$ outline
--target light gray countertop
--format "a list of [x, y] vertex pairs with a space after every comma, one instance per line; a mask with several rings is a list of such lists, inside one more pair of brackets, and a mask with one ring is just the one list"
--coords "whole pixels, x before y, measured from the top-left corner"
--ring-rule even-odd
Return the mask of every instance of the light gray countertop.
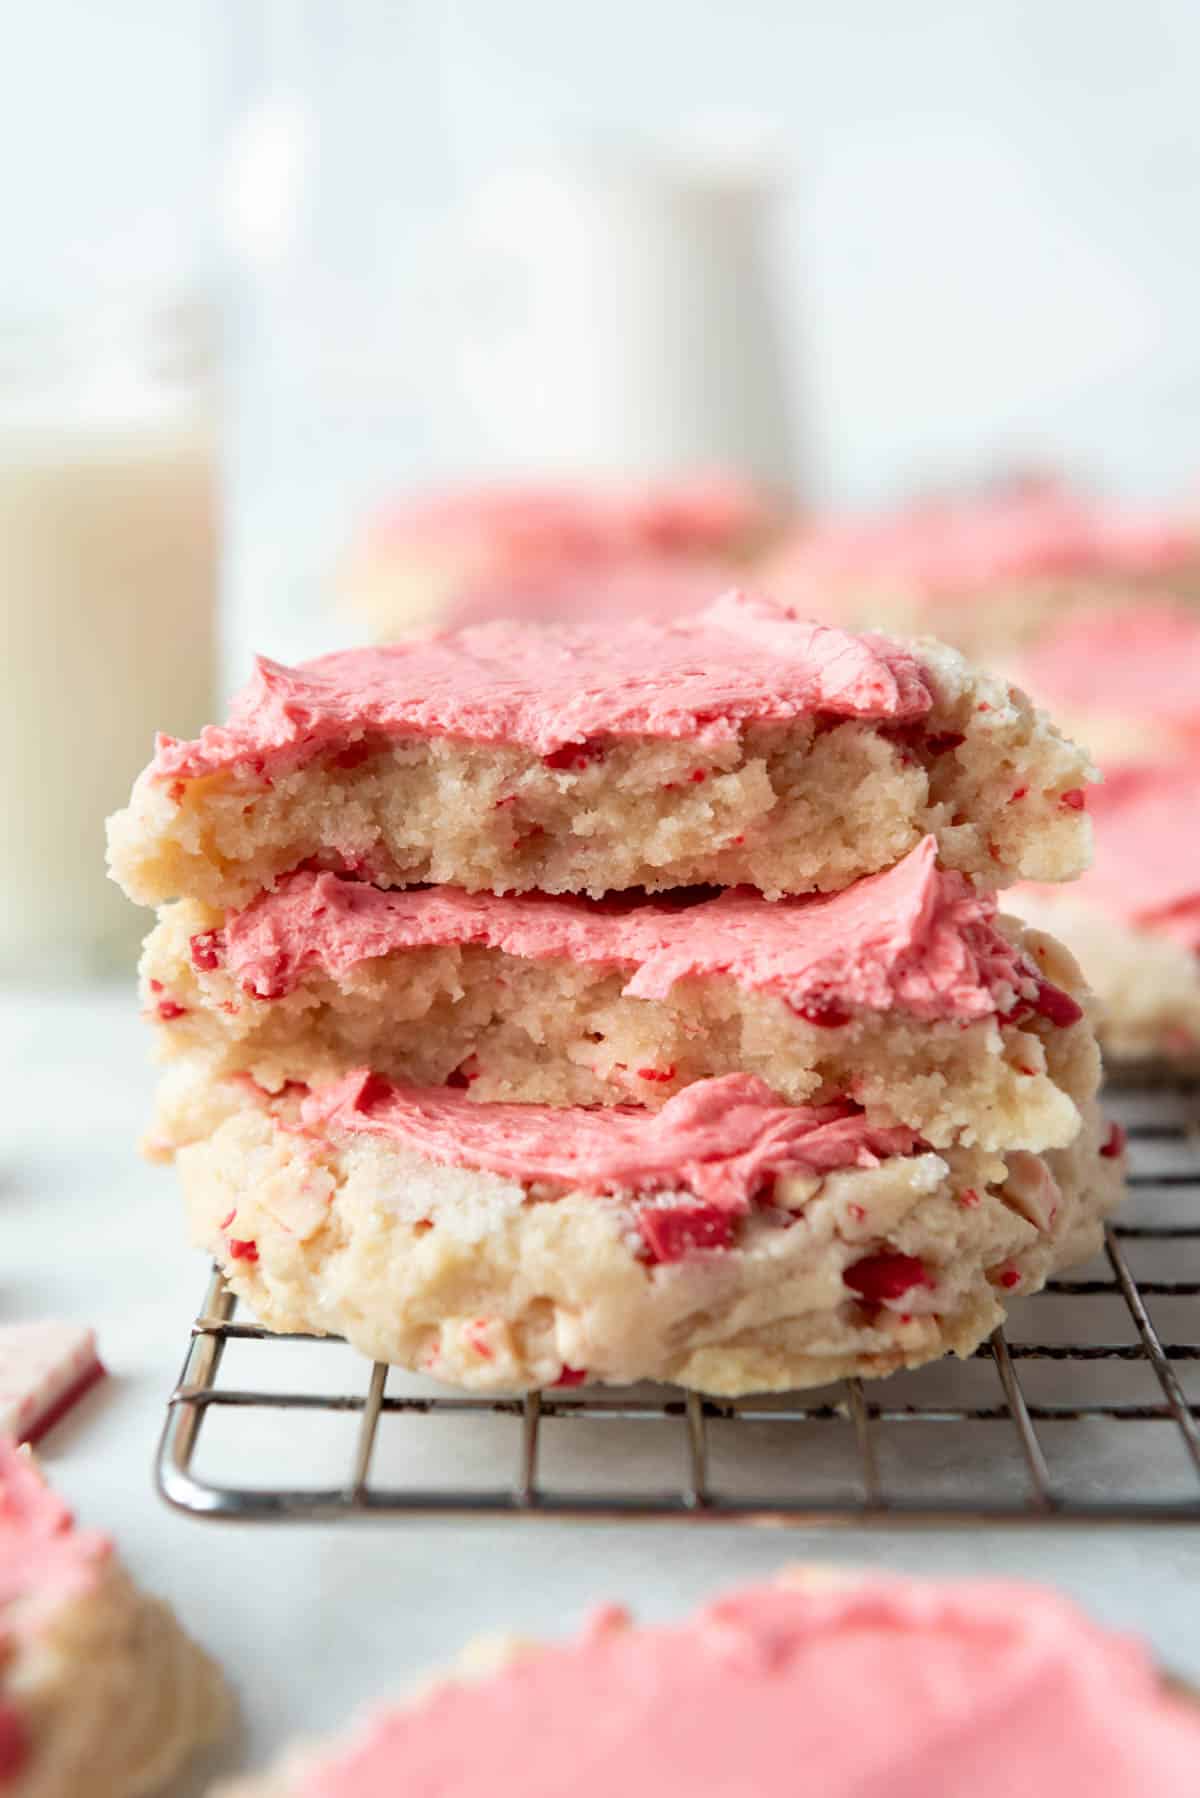
[[1106, 1620], [1147, 1633], [1167, 1666], [1200, 1680], [1200, 1528], [853, 1529], [829, 1533], [696, 1524], [582, 1525], [541, 1521], [273, 1526], [201, 1523], [170, 1512], [153, 1493], [150, 1468], [167, 1394], [178, 1372], [204, 1288], [205, 1263], [186, 1245], [171, 1172], [141, 1163], [133, 1144], [147, 1113], [153, 1076], [132, 990], [102, 988], [2, 995], [3, 1138], [0, 1144], [0, 1314], [11, 1319], [61, 1314], [95, 1325], [111, 1376], [45, 1440], [43, 1455], [52, 1478], [88, 1522], [112, 1530], [138, 1579], [171, 1598], [192, 1631], [219, 1655], [238, 1691], [244, 1722], [242, 1742], [222, 1763], [259, 1765], [293, 1736], [337, 1729], [361, 1702], [398, 1690], [417, 1673], [449, 1660], [470, 1636], [487, 1632], [562, 1633], [599, 1600], [619, 1597], [650, 1617], [677, 1613], [733, 1581], [767, 1574], [789, 1560], [819, 1557], [932, 1573], [993, 1573], [1054, 1581]]

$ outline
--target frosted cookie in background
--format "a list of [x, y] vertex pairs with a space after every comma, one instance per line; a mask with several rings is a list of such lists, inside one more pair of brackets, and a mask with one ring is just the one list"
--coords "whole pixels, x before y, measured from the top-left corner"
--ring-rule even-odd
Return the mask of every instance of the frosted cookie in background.
[[1081, 495], [1053, 481], [1022, 483], [976, 498], [934, 499], [891, 512], [803, 525], [756, 566], [754, 581], [773, 598], [808, 615], [862, 628], [935, 636], [974, 656], [1002, 662], [1070, 610], [1125, 603], [1132, 593], [1170, 594], [1186, 602], [1200, 601], [1200, 519]]
[[1200, 1065], [1200, 749], [1184, 757], [1111, 769], [1103, 783], [1088, 793], [1095, 834], [1095, 861], [1080, 879], [1062, 888], [1024, 884], [1010, 890], [1006, 902], [1027, 921], [1058, 936], [1079, 960], [1094, 995], [1097, 1032], [1107, 1058], [1122, 1062], [1164, 1061], [1179, 1065]]
[[736, 476], [718, 473], [622, 490], [563, 485], [458, 489], [397, 502], [369, 521], [347, 556], [340, 583], [344, 605], [373, 641], [387, 641], [430, 630], [454, 629], [504, 616], [525, 619], [668, 618], [686, 613], [718, 597], [780, 526], [780, 513], [766, 494]]
[[1175, 755], [1200, 754], [1200, 612], [1172, 599], [1131, 596], [1102, 609], [1081, 609], [1057, 621], [1011, 663], [1014, 678], [1072, 739], [1084, 744], [1103, 768], [1138, 762], [1162, 762]]
[[30, 1453], [0, 1437], [0, 1786], [5, 1798], [142, 1798], [160, 1789], [197, 1749], [217, 1741], [230, 1720], [231, 1704], [216, 1667], [183, 1631], [167, 1604], [141, 1593], [123, 1567], [108, 1536], [77, 1528], [68, 1509], [45, 1484]]
[[1017, 879], [1069, 880], [1087, 863], [1090, 841], [1083, 790], [1095, 777], [1091, 762], [1018, 692], [934, 642], [913, 647], [816, 625], [749, 594], [731, 593], [684, 622], [539, 626], [510, 620], [372, 649], [344, 651], [290, 668], [262, 658], [223, 723], [187, 743], [162, 736], [125, 809], [109, 820], [110, 869], [134, 902], [155, 905], [186, 896], [223, 909], [241, 906], [304, 863], [390, 887], [433, 882], [477, 890], [605, 893], [706, 884], [753, 886], [768, 895], [834, 889], [893, 864], [930, 833], [937, 837], [940, 861], [993, 887]]
[[446, 1798], [509, 1789], [532, 1798], [569, 1791], [577, 1798], [608, 1798], [615, 1791], [679, 1798], [704, 1792], [767, 1795], [804, 1792], [842, 1798], [880, 1791], [890, 1798], [1096, 1798], [1193, 1798], [1200, 1785], [1200, 1717], [1193, 1702], [1168, 1689], [1140, 1643], [1094, 1624], [1068, 1601], [1041, 1587], [992, 1581], [937, 1582], [813, 1569], [728, 1594], [681, 1624], [639, 1627], [616, 1605], [600, 1610], [580, 1636], [560, 1644], [480, 1643], [449, 1673], [402, 1702], [369, 1715], [341, 1742], [292, 1752], [273, 1773], [222, 1788], [213, 1798], [365, 1798], [366, 1793], [436, 1792]]

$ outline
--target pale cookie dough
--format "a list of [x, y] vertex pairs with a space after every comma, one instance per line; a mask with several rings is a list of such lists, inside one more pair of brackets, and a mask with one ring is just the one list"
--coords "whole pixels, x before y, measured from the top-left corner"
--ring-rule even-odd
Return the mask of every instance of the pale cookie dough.
[[577, 1798], [609, 1798], [613, 1792], [687, 1798], [706, 1793], [859, 1798], [876, 1791], [897, 1798], [1098, 1798], [1193, 1798], [1200, 1761], [1200, 1721], [1194, 1704], [1169, 1691], [1140, 1643], [1097, 1626], [1065, 1599], [1039, 1586], [989, 1580], [933, 1581], [815, 1567], [787, 1569], [776, 1581], [730, 1592], [682, 1623], [639, 1627], [621, 1606], [598, 1609], [579, 1636], [560, 1644], [497, 1640], [477, 1643], [448, 1673], [366, 1717], [340, 1741], [291, 1751], [271, 1773], [224, 1788], [215, 1798], [365, 1798], [365, 1794], [438, 1793], [440, 1798], [519, 1798], [570, 1791]]
[[911, 1132], [872, 1130], [848, 1104], [814, 1111], [782, 1106], [747, 1074], [693, 1084], [657, 1112], [476, 1105], [445, 1089], [396, 1088], [365, 1071], [310, 1099], [225, 1099], [208, 1118], [214, 1132], [177, 1156], [192, 1231], [267, 1328], [342, 1334], [364, 1353], [475, 1390], [521, 1389], [581, 1378], [616, 1383], [655, 1378], [726, 1396], [819, 1384], [849, 1375], [877, 1376], [952, 1352], [967, 1355], [1002, 1320], [1007, 1297], [1036, 1290], [1055, 1269], [1095, 1251], [1102, 1219], [1123, 1194], [1120, 1141], [1089, 1104], [1083, 1130], [1071, 1147], [1038, 1156], [923, 1151]]
[[[561, 1104], [661, 1103], [694, 1079], [740, 1071], [756, 1073], [789, 1101], [817, 1103], [851, 1093], [875, 1121], [909, 1123], [932, 1144], [1039, 1150], [1069, 1143], [1079, 1126], [1078, 1106], [1096, 1089], [1099, 1066], [1079, 972], [1053, 941], [997, 918], [995, 898], [936, 868], [936, 841], [929, 837], [900, 864], [839, 894], [769, 902], [751, 893], [728, 893], [686, 906], [650, 901], [624, 906], [572, 896], [467, 894], [456, 888], [382, 891], [329, 874], [297, 873], [220, 926], [196, 901], [167, 907], [142, 956], [142, 996], [165, 1058], [202, 1054], [212, 1075], [245, 1074], [272, 1091], [291, 1081], [319, 1085], [363, 1064], [402, 1082], [460, 1085], [477, 1101], [509, 1099]], [[155, 1132], [163, 1148], [178, 1139], [165, 1102]]]
[[1083, 808], [1092, 765], [1018, 692], [933, 642], [907, 647], [805, 623], [778, 607], [734, 593], [685, 623], [590, 630], [498, 624], [424, 641], [342, 653], [293, 669], [264, 661], [232, 707], [231, 721], [189, 744], [163, 738], [127, 809], [110, 820], [111, 870], [133, 900], [150, 905], [188, 896], [218, 908], [240, 907], [301, 864], [329, 867], [386, 887], [431, 882], [476, 890], [592, 893], [698, 884], [749, 885], [769, 895], [834, 889], [892, 864], [931, 833], [943, 863], [990, 883], [1071, 878], [1086, 862], [1091, 833]]
[[7, 1798], [141, 1798], [159, 1790], [196, 1750], [221, 1736], [229, 1720], [230, 1702], [216, 1667], [184, 1633], [167, 1605], [140, 1592], [120, 1564], [107, 1536], [75, 1528], [70, 1512], [45, 1486], [29, 1453], [0, 1437], [0, 1787]]

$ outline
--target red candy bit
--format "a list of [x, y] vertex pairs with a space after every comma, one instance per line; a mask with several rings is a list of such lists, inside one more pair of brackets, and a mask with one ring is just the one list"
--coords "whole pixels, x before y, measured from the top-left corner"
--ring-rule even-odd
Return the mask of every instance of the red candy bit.
[[154, 994], [160, 994], [163, 990], [163, 983], [157, 979], [151, 978], [148, 982], [149, 991]]
[[500, 797], [493, 802], [493, 809], [500, 809], [505, 808], [516, 803], [517, 795], [514, 793]]
[[226, 1231], [233, 1222], [236, 1215], [236, 1208], [234, 1206], [220, 1222], [218, 1227], [222, 1232]]
[[587, 1369], [576, 1369], [564, 1364], [560, 1376], [551, 1384], [555, 1388], [573, 1388], [585, 1383], [588, 1377]]
[[1085, 809], [1086, 803], [1086, 794], [1083, 788], [1074, 788], [1064, 792], [1061, 796], [1060, 803], [1064, 806], [1074, 810], [1081, 811]]
[[922, 1287], [933, 1289], [936, 1283], [931, 1277], [920, 1259], [897, 1252], [883, 1252], [864, 1259], [843, 1270], [843, 1282], [869, 1303], [879, 1304], [900, 1299], [912, 1289]]
[[1033, 1002], [1034, 1010], [1053, 1024], [1062, 1027], [1076, 1023], [1084, 1017], [1083, 1009], [1073, 997], [1045, 980], [1039, 980], [1036, 997]]
[[966, 1188], [958, 1196], [958, 1203], [965, 1208], [977, 1208], [981, 1202], [980, 1196], [977, 1190], [973, 1188]]
[[650, 1259], [658, 1264], [676, 1262], [697, 1251], [730, 1249], [733, 1238], [733, 1221], [729, 1213], [713, 1205], [647, 1207], [638, 1214], [638, 1227]]
[[233, 1238], [229, 1238], [228, 1245], [230, 1257], [234, 1260], [244, 1260], [251, 1263], [258, 1262], [259, 1254], [255, 1241]]
[[219, 967], [224, 953], [225, 940], [223, 931], [216, 929], [196, 934], [191, 937], [189, 946], [192, 963], [195, 969], [202, 972], [213, 971]]
[[470, 1345], [481, 1358], [489, 1361], [494, 1358], [493, 1351], [487, 1340], [486, 1335], [487, 1324], [486, 1320], [479, 1320], [471, 1322], [465, 1329], [464, 1333]]
[[0, 1703], [0, 1785], [17, 1780], [27, 1763], [30, 1750], [30, 1739], [22, 1714], [15, 1707], [6, 1703]]
[[744, 834], [740, 834], [733, 837], [729, 840], [731, 846], [740, 846], [744, 844], [745, 840]]
[[164, 1023], [169, 1023], [185, 1015], [188, 1009], [172, 999], [168, 998], [159, 1001], [155, 1008], [157, 1017]]
[[851, 1013], [832, 1000], [815, 999], [801, 1003], [788, 1001], [790, 1010], [805, 1021], [819, 1028], [839, 1028], [851, 1022]]
[[924, 740], [927, 751], [932, 755], [937, 756], [954, 750], [966, 741], [965, 733], [951, 731], [928, 734]]
[[697, 768], [692, 771], [689, 778], [692, 783], [703, 783], [707, 777], [707, 771], [701, 768]]
[[181, 804], [186, 792], [186, 782], [180, 779], [172, 782], [167, 789], [167, 795], [170, 801], [176, 805]]
[[1127, 1140], [1127, 1134], [1124, 1128], [1120, 1123], [1114, 1121], [1110, 1123], [1107, 1136], [1099, 1151], [1101, 1157], [1112, 1159], [1117, 1159], [1124, 1153]]
[[543, 756], [543, 765], [549, 768], [579, 771], [587, 768], [590, 763], [602, 759], [607, 750], [602, 740], [592, 738], [576, 743], [565, 744]]
[[659, 1069], [652, 1067], [641, 1067], [635, 1070], [637, 1077], [646, 1081], [664, 1083], [673, 1080], [676, 1076], [676, 1068], [673, 1064], [665, 1069]]
[[1005, 1270], [1000, 1274], [998, 1283], [1007, 1290], [1013, 1290], [1020, 1282], [1021, 1276], [1018, 1270], [1011, 1268]]
[[980, 701], [975, 708], [980, 713], [988, 713], [993, 709], [989, 703]]
[[1010, 797], [1009, 804], [1023, 799], [1028, 795], [1029, 789], [1027, 784], [1016, 789]]
[[860, 1223], [865, 1221], [867, 1214], [866, 1209], [863, 1205], [853, 1202], [847, 1203], [847, 1211], [850, 1217], [856, 1222]]
[[481, 1070], [478, 1057], [472, 1054], [457, 1068], [446, 1077], [445, 1085], [455, 1089], [467, 1089], [480, 1075]]

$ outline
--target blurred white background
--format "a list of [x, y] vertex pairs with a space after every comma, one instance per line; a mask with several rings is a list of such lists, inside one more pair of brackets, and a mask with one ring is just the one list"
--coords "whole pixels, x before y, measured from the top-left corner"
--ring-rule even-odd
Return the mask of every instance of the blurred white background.
[[[90, 267], [201, 265], [217, 250], [213, 174], [241, 108], [280, 87], [313, 102], [328, 184], [302, 217], [291, 271], [318, 268], [329, 285], [374, 283], [385, 313], [427, 272], [429, 235], [488, 172], [552, 145], [630, 133], [654, 141], [718, 121], [753, 122], [776, 147], [787, 181], [776, 243], [803, 414], [803, 469], [819, 494], [856, 502], [1016, 460], [1046, 460], [1135, 491], [1175, 493], [1195, 480], [1200, 380], [1200, 263], [1193, 250], [1200, 213], [1200, 11], [1191, 0], [910, 0], [844, 0], [837, 6], [764, 0], [700, 7], [688, 0], [610, 0], [602, 8], [545, 0], [354, 0], [108, 0], [103, 9], [53, 0], [29, 7], [10, 0], [0, 96], [9, 152], [0, 162], [0, 200], [7, 227], [3, 289], [12, 300], [54, 277], [86, 281]], [[426, 391], [415, 390], [399, 424], [393, 407], [381, 458], [398, 478], [446, 472], [470, 458], [470, 446], [446, 441]]]

